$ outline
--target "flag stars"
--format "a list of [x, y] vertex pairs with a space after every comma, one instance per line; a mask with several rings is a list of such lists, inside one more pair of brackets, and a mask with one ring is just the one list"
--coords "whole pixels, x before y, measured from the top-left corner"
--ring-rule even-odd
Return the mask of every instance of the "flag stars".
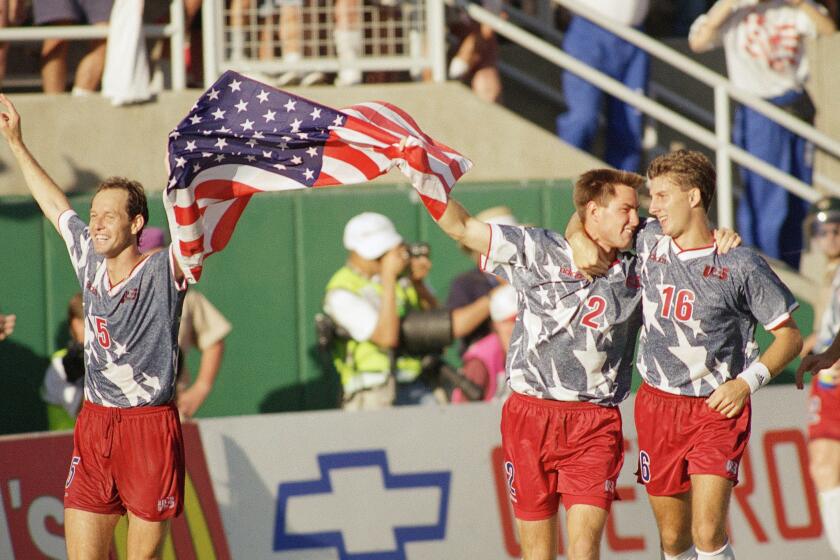
[[302, 158], [301, 158], [298, 156], [293, 156], [291, 160], [291, 163], [294, 165], [300, 165], [302, 162]]
[[230, 87], [232, 92], [235, 91], [241, 91], [240, 87], [241, 85], [241, 81], [237, 80], [233, 80], [229, 85], [228, 83], [228, 87]]
[[195, 125], [201, 122], [202, 120], [202, 118], [196, 115], [195, 115], [191, 117], [190, 118], [191, 124]]
[[171, 188], [175, 186], [177, 182], [177, 180], [173, 177], [169, 179], [168, 186], [170, 188]]
[[272, 153], [269, 149], [269, 151], [262, 151], [262, 156], [267, 159], [271, 158], [272, 157]]
[[218, 133], [227, 134], [231, 133], [233, 131], [232, 130], [224, 126], [221, 127], [221, 128], [217, 130]]
[[222, 150], [227, 146], [227, 142], [224, 138], [220, 138], [216, 141], [215, 146], [221, 150]]
[[178, 139], [180, 136], [181, 135], [179, 131], [175, 130], [176, 131], [171, 132], [169, 136], [170, 138], [174, 139]]
[[220, 120], [224, 118], [225, 114], [226, 111], [224, 111], [219, 108], [217, 108], [217, 110], [212, 113], [216, 120]]
[[333, 124], [335, 126], [342, 126], [343, 122], [343, 117], [339, 115], [334, 119]]
[[212, 153], [208, 152], [202, 152], [201, 156], [203, 157], [201, 158], [208, 158], [212, 156]]
[[212, 134], [212, 130], [208, 129], [208, 130], [201, 131], [203, 135], [208, 136], [211, 134]]
[[306, 153], [311, 157], [316, 157], [317, 155], [317, 148], [313, 146], [306, 150]]
[[264, 103], [264, 102], [268, 101], [269, 95], [269, 93], [264, 90], [261, 90], [257, 97], [259, 100], [260, 104]]
[[321, 117], [321, 109], [319, 108], [314, 108], [311, 114], [310, 115], [314, 121]]
[[196, 173], [200, 171], [201, 170], [201, 166], [197, 163], [193, 165], [193, 172]]
[[297, 135], [299, 139], [308, 139], [308, 134], [306, 133], [298, 133]]
[[263, 116], [263, 118], [267, 121], [265, 122], [274, 121], [275, 119], [276, 112], [274, 111], [268, 110]]
[[286, 109], [287, 113], [295, 110], [296, 108], [296, 101], [291, 100], [290, 98], [284, 106]]
[[306, 180], [310, 180], [314, 179], [314, 173], [311, 169], [307, 168], [304, 172], [304, 176]]
[[191, 152], [195, 150], [196, 148], [196, 141], [192, 140], [191, 140], [189, 141], [188, 141], [185, 147], [185, 149]]
[[252, 155], [249, 155], [245, 157], [248, 162], [252, 162], [256, 161], [256, 157]]
[[286, 170], [286, 166], [278, 163], [279, 164], [274, 164], [273, 167], [281, 171]]
[[182, 168], [184, 167], [186, 163], [186, 159], [185, 159], [181, 157], [177, 157], [175, 161], [176, 163], [176, 168]]
[[208, 100], [217, 101], [220, 93], [221, 92], [214, 88], [207, 94], [208, 96]]
[[256, 146], [257, 142], [255, 139], [251, 138], [246, 144], [247, 145], [252, 148], [253, 148]]
[[295, 118], [291, 124], [291, 132], [296, 133], [300, 130], [300, 125], [304, 123], [299, 119]]
[[237, 110], [237, 113], [239, 113], [247, 110], [248, 104], [249, 103], [243, 100], [241, 98], [239, 102], [235, 106]]
[[224, 154], [219, 154], [214, 158], [216, 162], [220, 162], [224, 160], [225, 158]]
[[259, 140], [265, 139], [264, 138], [264, 136], [262, 132], [260, 131], [255, 131], [253, 135], [253, 138]]

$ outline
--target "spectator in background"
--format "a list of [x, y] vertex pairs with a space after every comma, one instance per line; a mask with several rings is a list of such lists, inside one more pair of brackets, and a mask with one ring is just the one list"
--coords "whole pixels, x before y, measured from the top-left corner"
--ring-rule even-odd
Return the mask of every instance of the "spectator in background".
[[334, 12], [335, 24], [333, 35], [336, 52], [340, 68], [334, 83], [338, 86], [358, 85], [363, 81], [363, 75], [361, 71], [350, 67], [364, 54], [364, 48], [362, 26], [361, 20], [362, 16], [362, 0], [335, 0]]
[[[5, 27], [19, 25], [22, 21], [24, 12], [23, 7], [23, 0], [0, 0], [0, 29]], [[7, 63], [7, 58], [9, 47], [9, 43], [5, 42], [0, 42], [0, 84], [1, 86], [6, 73]]]
[[[450, 79], [461, 80], [468, 84], [476, 95], [482, 100], [493, 103], [500, 99], [502, 91], [501, 80], [497, 66], [498, 60], [498, 44], [495, 33], [490, 26], [473, 21], [462, 8], [456, 8], [458, 17], [450, 26], [452, 32], [460, 41], [455, 54], [450, 61], [448, 72]], [[483, 7], [497, 14], [503, 14], [500, 0], [483, 0]]]
[[16, 315], [12, 314], [6, 314], [0, 313], [0, 341], [4, 340], [11, 335], [14, 329], [16, 321]]
[[[810, 474], [818, 492], [824, 531], [833, 550], [840, 558], [840, 364], [820, 370], [813, 376], [809, 401], [808, 449]], [[802, 356], [825, 351], [840, 331], [840, 199], [832, 198], [819, 200], [809, 218], [811, 235], [818, 249], [827, 259], [827, 267], [820, 291], [820, 296], [814, 307], [814, 333], [805, 340]]]
[[[107, 25], [113, 4], [113, 0], [33, 0], [35, 25], [71, 25], [76, 24]], [[63, 39], [46, 39], [43, 44], [41, 54], [43, 89], [45, 93], [65, 93], [67, 80], [67, 58], [69, 43]], [[106, 40], [90, 40], [90, 48], [78, 64], [72, 91], [74, 95], [89, 95], [98, 88], [104, 68], [106, 48]]]
[[[556, 118], [557, 134], [563, 141], [589, 152], [598, 128], [601, 107], [605, 100], [607, 120], [605, 161], [615, 168], [636, 172], [641, 164], [641, 143], [643, 128], [643, 116], [640, 111], [614, 97], [604, 95], [598, 87], [569, 72], [564, 72], [562, 79], [563, 92], [568, 110]], [[647, 87], [649, 68], [649, 57], [645, 51], [627, 42], [583, 17], [574, 15], [563, 39], [563, 49], [570, 55], [621, 82], [629, 88], [643, 93]], [[640, 28], [648, 12], [649, 0], [583, 0], [582, 4], [624, 25]]]
[[[469, 254], [476, 267], [457, 276], [451, 283], [446, 307], [451, 309], [453, 337], [460, 340], [459, 352], [463, 354], [470, 345], [491, 333], [490, 308], [490, 292], [499, 285], [499, 281], [494, 275], [484, 272], [481, 266], [479, 253], [462, 246], [462, 250]], [[496, 206], [475, 214], [478, 220], [488, 223], [516, 226], [520, 225], [507, 206]]]
[[[516, 291], [511, 285], [505, 284], [493, 290], [490, 296], [490, 315], [494, 331], [472, 344], [463, 355], [464, 363], [462, 369], [465, 377], [483, 389], [483, 400], [487, 401], [503, 397], [508, 394], [506, 379], [505, 362], [518, 309]], [[455, 403], [468, 401], [461, 390], [457, 388], [452, 393], [451, 402]]]
[[[729, 78], [734, 86], [759, 96], [807, 122], [813, 123], [815, 109], [804, 86], [808, 75], [808, 59], [805, 52], [805, 42], [808, 37], [833, 33], [835, 26], [826, 9], [810, 0], [719, 0], [709, 12], [699, 17], [692, 26], [688, 43], [693, 51], [702, 52], [723, 45], [726, 56]], [[743, 194], [738, 207], [737, 225], [744, 242], [757, 247], [770, 257], [782, 260], [794, 268], [798, 268], [802, 246], [802, 223], [808, 208], [807, 202], [758, 174], [744, 169], [742, 173]], [[735, 118], [734, 141], [750, 153], [809, 184], [812, 179], [812, 147], [802, 138], [761, 114], [747, 107], [740, 107]]]
[[421, 377], [422, 367], [419, 357], [398, 355], [400, 340], [400, 321], [408, 311], [434, 305], [432, 296], [423, 282], [429, 267], [419, 267], [407, 276], [402, 273], [409, 267], [409, 253], [390, 219], [381, 214], [366, 211], [350, 219], [344, 228], [343, 243], [348, 252], [347, 263], [328, 280], [324, 302], [324, 311], [344, 333], [333, 344], [333, 364], [340, 377], [343, 391], [342, 406], [345, 410], [371, 410], [389, 407], [393, 404], [430, 404], [438, 402], [438, 398]]
[[67, 319], [70, 338], [66, 347], [55, 352], [46, 371], [41, 390], [41, 395], [47, 406], [48, 430], [66, 430], [73, 429], [84, 398], [84, 377], [85, 373], [84, 354], [85, 327], [82, 295], [79, 291], [70, 299], [67, 311]]
[[[224, 340], [231, 330], [231, 325], [213, 304], [202, 294], [194, 289], [189, 289], [184, 300], [178, 337], [179, 355], [176, 389], [176, 403], [182, 418], [190, 418], [195, 415], [211, 392], [220, 369], [225, 348]], [[165, 233], [158, 227], [145, 227], [142, 233], [139, 245], [140, 252], [145, 253], [165, 246]], [[201, 351], [201, 357], [197, 375], [193, 381], [186, 362], [186, 358], [191, 349], [196, 347]]]

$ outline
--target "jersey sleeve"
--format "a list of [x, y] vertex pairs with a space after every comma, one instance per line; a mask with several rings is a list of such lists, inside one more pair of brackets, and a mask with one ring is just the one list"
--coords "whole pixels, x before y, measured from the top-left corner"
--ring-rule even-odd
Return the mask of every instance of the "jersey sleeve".
[[662, 235], [663, 235], [661, 224], [655, 218], [648, 218], [638, 226], [635, 235], [633, 249], [642, 260], [645, 260]]
[[567, 245], [563, 237], [553, 232], [540, 228], [491, 224], [491, 240], [488, 254], [483, 259], [483, 269], [505, 279], [515, 285], [515, 269], [521, 269], [527, 270], [550, 261], [552, 255], [567, 251]]
[[755, 318], [769, 331], [781, 326], [790, 318], [792, 313], [799, 305], [792, 293], [780, 279], [761, 256], [750, 250], [733, 251], [733, 256], [747, 260], [750, 264], [744, 268], [743, 288], [747, 305]]
[[59, 230], [67, 248], [73, 267], [80, 285], [84, 289], [88, 271], [94, 270], [95, 254], [92, 248], [91, 238], [88, 227], [74, 211], [68, 210], [61, 214], [58, 221]]

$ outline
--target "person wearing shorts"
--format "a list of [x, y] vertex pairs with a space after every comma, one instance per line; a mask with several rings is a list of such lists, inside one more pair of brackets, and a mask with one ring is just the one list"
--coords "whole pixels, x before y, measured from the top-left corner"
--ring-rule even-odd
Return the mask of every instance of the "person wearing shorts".
[[[801, 335], [790, 314], [799, 305], [760, 255], [750, 248], [738, 247], [722, 255], [709, 226], [707, 212], [715, 191], [716, 173], [709, 159], [699, 152], [681, 150], [654, 158], [646, 172], [651, 198], [650, 213], [656, 217], [643, 223], [635, 237], [643, 295], [643, 321], [636, 365], [644, 381], [635, 401], [635, 417], [639, 448], [638, 481], [645, 485], [657, 523], [665, 559], [735, 559], [726, 534], [726, 516], [732, 488], [737, 482], [739, 464], [750, 434], [750, 396], [795, 358], [802, 346]], [[758, 321], [775, 337], [771, 345], [761, 356], [753, 335]]]
[[[36, 25], [66, 25], [83, 24], [104, 26], [108, 24], [114, 0], [33, 0], [34, 21]], [[69, 43], [64, 39], [45, 39], [41, 51], [41, 71], [44, 93], [65, 93], [67, 78], [67, 58]], [[76, 71], [73, 89], [74, 95], [90, 95], [99, 87], [104, 68], [106, 49], [106, 41], [102, 39], [90, 40], [88, 51], [80, 61]]]
[[639, 220], [637, 191], [645, 182], [638, 174], [605, 169], [588, 171], [577, 180], [574, 193], [575, 206], [589, 235], [597, 241], [601, 259], [612, 264], [606, 276], [592, 280], [575, 268], [569, 243], [562, 235], [546, 229], [486, 223], [473, 217], [452, 198], [438, 224], [444, 232], [467, 248], [482, 254], [482, 268], [507, 280], [517, 292], [517, 312], [505, 365], [511, 393], [502, 410], [501, 434], [509, 493], [516, 519], [525, 560], [557, 557], [557, 514], [561, 499], [565, 508], [570, 543], [567, 557], [574, 560], [598, 558], [604, 526], [615, 494], [616, 479], [623, 462], [623, 438], [619, 403], [629, 394], [634, 342], [641, 323], [640, 295], [635, 256], [620, 250], [630, 245]]
[[178, 413], [174, 404], [179, 321], [187, 283], [173, 249], [142, 255], [137, 241], [149, 217], [145, 194], [139, 183], [115, 176], [102, 181], [92, 201], [88, 226], [72, 209], [65, 195], [39, 165], [23, 142], [19, 115], [10, 101], [0, 94], [0, 131], [9, 145], [29, 189], [45, 216], [63, 236], [82, 293], [85, 328], [85, 400], [74, 430], [74, 448], [64, 492], [64, 527], [69, 560], [108, 557], [115, 526], [121, 515], [128, 513], [128, 557], [159, 558], [170, 519], [182, 512], [184, 488], [184, 452]]
[[[817, 371], [812, 380], [808, 402], [808, 449], [810, 474], [820, 498], [819, 503], [825, 533], [833, 551], [840, 557], [840, 367], [833, 365]], [[815, 304], [814, 332], [806, 339], [802, 354], [820, 353], [826, 350], [840, 330], [840, 198], [826, 198], [819, 201], [813, 206], [807, 222], [814, 248], [823, 254], [827, 262], [818, 300]], [[803, 388], [801, 376], [798, 380], [798, 387]]]

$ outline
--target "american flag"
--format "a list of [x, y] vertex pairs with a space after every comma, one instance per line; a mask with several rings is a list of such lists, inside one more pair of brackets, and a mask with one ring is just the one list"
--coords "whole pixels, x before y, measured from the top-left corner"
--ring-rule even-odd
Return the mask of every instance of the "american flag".
[[438, 219], [445, 209], [452, 185], [473, 166], [467, 158], [423, 133], [411, 117], [399, 108], [383, 102], [368, 102], [336, 110], [261, 83], [232, 71], [227, 71], [197, 101], [187, 116], [169, 136], [168, 161], [171, 175], [163, 197], [172, 237], [184, 274], [191, 283], [199, 281], [204, 258], [226, 247], [238, 220], [253, 194], [257, 193], [367, 182], [397, 166], [406, 175], [433, 217]]

